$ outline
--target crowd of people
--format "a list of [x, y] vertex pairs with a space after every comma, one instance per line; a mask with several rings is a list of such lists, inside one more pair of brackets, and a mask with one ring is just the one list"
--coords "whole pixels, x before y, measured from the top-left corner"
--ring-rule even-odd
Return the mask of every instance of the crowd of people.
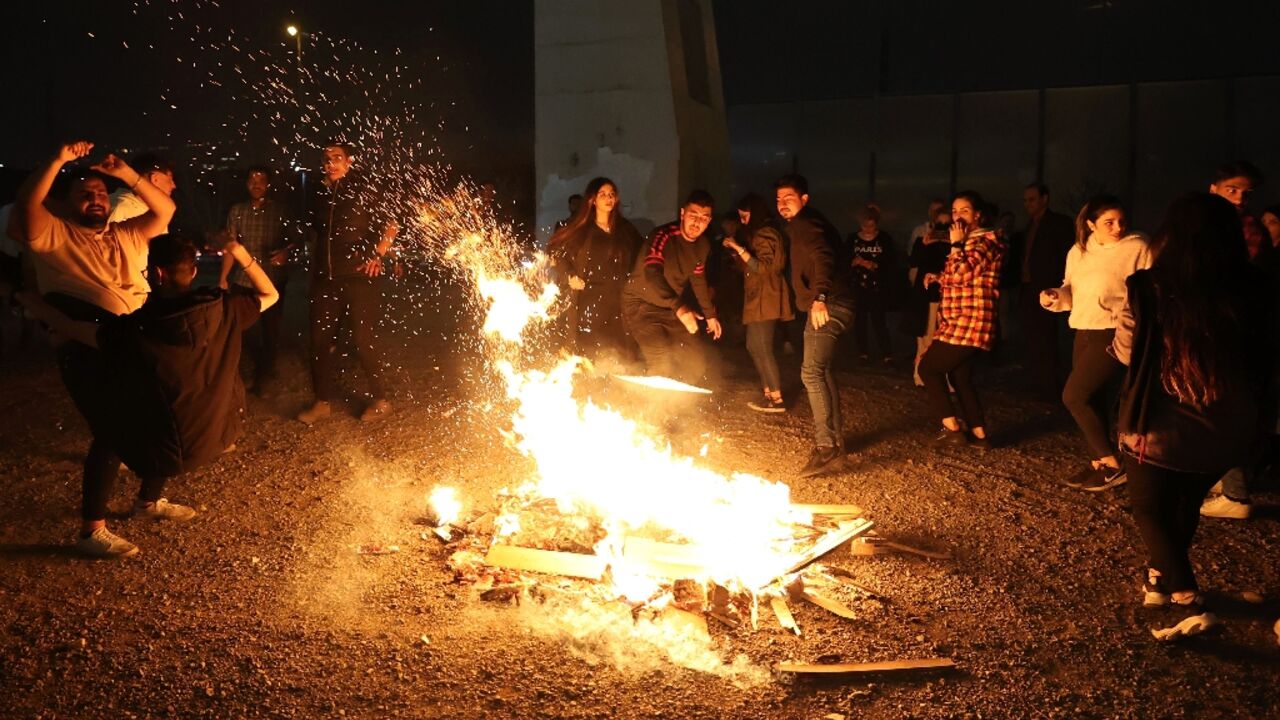
[[54, 330], [57, 362], [66, 389], [88, 425], [93, 438], [83, 467], [80, 550], [94, 557], [127, 557], [138, 553], [137, 546], [107, 529], [105, 512], [120, 469], [126, 466], [142, 479], [134, 515], [181, 522], [195, 517], [195, 510], [162, 497], [167, 480], [201, 466], [232, 450], [243, 426], [245, 386], [240, 376], [242, 348], [251, 326], [260, 331], [252, 338], [253, 390], [259, 392], [276, 380], [281, 321], [279, 299], [293, 254], [306, 239], [311, 243], [310, 327], [313, 403], [296, 417], [308, 426], [333, 413], [340, 331], [345, 323], [369, 384], [371, 401], [362, 411], [361, 420], [374, 420], [391, 412], [387, 363], [379, 333], [387, 297], [384, 263], [399, 226], [381, 213], [372, 190], [354, 167], [354, 148], [339, 142], [323, 148], [323, 180], [309, 197], [302, 224], [270, 192], [272, 173], [265, 167], [251, 167], [246, 174], [247, 201], [233, 205], [228, 216], [216, 288], [195, 287], [198, 251], [193, 240], [168, 231], [175, 212], [173, 167], [156, 157], [140, 156], [130, 163], [110, 153], [86, 169], [62, 172], [92, 152], [93, 143], [81, 141], [65, 144], [23, 184], [6, 221], [5, 234], [25, 251], [5, 286], [29, 286], [15, 295], [28, 314]]
[[[1110, 195], [1093, 196], [1072, 219], [1049, 209], [1049, 188], [1029, 184], [1022, 198], [1030, 223], [1020, 231], [977, 191], [930, 203], [928, 220], [914, 231], [904, 264], [872, 203], [857, 209], [858, 229], [845, 238], [814, 205], [806, 177], [791, 173], [774, 182], [772, 202], [750, 193], [717, 223], [715, 200], [703, 189], [688, 193], [673, 220], [643, 237], [621, 211], [620, 187], [605, 177], [590, 181], [546, 246], [563, 293], [564, 343], [580, 355], [643, 363], [647, 372], [697, 385], [707, 382], [709, 349], [724, 337], [743, 337], [762, 392], [747, 405], [757, 413], [785, 413], [796, 406], [777, 356], [779, 344], [800, 349], [799, 380], [811, 412], [813, 447], [798, 476], [842, 473], [848, 468], [837, 365], [844, 333], [852, 328], [855, 362], [895, 367], [888, 313], [897, 311], [915, 341], [911, 371], [936, 419], [938, 444], [988, 449], [992, 443], [974, 371], [1018, 326], [1025, 346], [1022, 361], [1036, 394], [1062, 403], [1078, 426], [1088, 453], [1062, 480], [1070, 487], [1097, 492], [1128, 482], [1133, 514], [1148, 556], [1143, 604], [1173, 606], [1209, 623], [1187, 555], [1200, 517], [1248, 518], [1249, 488], [1274, 462], [1277, 392], [1275, 285], [1280, 259], [1280, 207], [1250, 215], [1247, 199], [1263, 178], [1248, 162], [1220, 167], [1203, 192], [1180, 196], [1152, 235], [1131, 231], [1123, 201]], [[323, 180], [309, 196], [302, 224], [271, 193], [271, 170], [254, 166], [245, 176], [248, 199], [231, 207], [216, 288], [196, 288], [196, 246], [167, 229], [175, 211], [173, 168], [153, 157], [127, 162], [111, 153], [54, 192], [64, 167], [91, 154], [91, 142], [64, 144], [22, 187], [5, 231], [27, 251], [36, 285], [18, 296], [25, 308], [61, 336], [56, 356], [62, 380], [94, 436], [84, 463], [80, 549], [96, 557], [129, 557], [139, 548], [106, 528], [106, 508], [122, 462], [143, 480], [134, 511], [144, 517], [183, 521], [196, 512], [163, 497], [165, 482], [232, 449], [243, 423], [244, 387], [238, 371], [246, 328], [260, 326], [251, 347], [255, 391], [275, 382], [280, 340], [279, 296], [294, 252], [309, 241], [311, 262], [309, 344], [313, 402], [296, 417], [310, 426], [333, 413], [340, 328], [348, 327], [371, 397], [360, 418], [372, 421], [391, 412], [392, 382], [377, 330], [386, 311], [388, 256], [399, 231], [356, 166], [354, 148], [339, 142], [323, 148]], [[1060, 367], [1060, 312], [1074, 334], [1069, 368]]]
[[[702, 329], [714, 341], [728, 333], [720, 318], [729, 316], [745, 326], [746, 348], [758, 374], [762, 395], [747, 406], [764, 414], [788, 411], [775, 341], [791, 342], [794, 324], [802, 324], [800, 378], [812, 415], [814, 448], [797, 475], [807, 477], [844, 471], [847, 463], [836, 362], [840, 336], [852, 326], [858, 363], [872, 365], [872, 335], [881, 364], [896, 362], [885, 313], [899, 308], [916, 343], [912, 371], [939, 423], [935, 442], [986, 449], [992, 443], [974, 376], [975, 367], [1018, 326], [1023, 344], [1022, 362], [1035, 396], [1063, 404], [1079, 428], [1089, 455], [1061, 478], [1067, 486], [1097, 493], [1129, 482], [1132, 511], [1148, 556], [1142, 603], [1171, 607], [1188, 615], [1181, 632], [1196, 632], [1215, 621], [1204, 607], [1187, 554], [1201, 516], [1244, 519], [1250, 515], [1249, 485], [1276, 463], [1277, 358], [1280, 209], [1271, 207], [1255, 220], [1247, 202], [1263, 175], [1248, 162], [1222, 165], [1202, 192], [1179, 197], [1153, 235], [1131, 231], [1123, 201], [1105, 193], [1089, 199], [1072, 218], [1049, 209], [1050, 190], [1039, 182], [1026, 187], [1022, 198], [1030, 223], [1020, 231], [979, 193], [967, 190], [930, 204], [928, 221], [914, 231], [905, 271], [895, 259], [892, 239], [879, 227], [880, 209], [870, 204], [857, 211], [858, 229], [845, 239], [813, 205], [805, 177], [787, 174], [773, 185], [775, 214], [760, 196], [748, 193], [724, 219], [718, 243], [711, 240], [712, 197], [702, 190], [687, 196], [675, 222], [656, 228], [642, 244], [618, 211], [619, 187], [606, 177], [590, 181], [577, 212], [559, 227], [548, 246], [572, 303], [570, 342], [581, 354], [628, 353], [628, 337], [649, 372], [696, 384], [705, 381], [707, 343], [696, 340]], [[1072, 342], [1069, 364], [1062, 363], [1059, 313], [1067, 313]]]

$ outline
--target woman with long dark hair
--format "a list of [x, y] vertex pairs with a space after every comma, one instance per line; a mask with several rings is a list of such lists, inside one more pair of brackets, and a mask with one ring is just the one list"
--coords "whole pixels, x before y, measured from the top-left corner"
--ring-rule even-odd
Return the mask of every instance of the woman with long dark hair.
[[1051, 312], [1070, 312], [1068, 324], [1074, 331], [1072, 369], [1062, 393], [1062, 400], [1079, 427], [1093, 458], [1086, 466], [1066, 479], [1067, 486], [1095, 492], [1123, 484], [1125, 477], [1108, 431], [1111, 409], [1108, 388], [1113, 392], [1122, 368], [1108, 352], [1115, 335], [1115, 315], [1123, 306], [1126, 296], [1126, 279], [1134, 272], [1151, 266], [1151, 258], [1146, 238], [1142, 234], [1127, 233], [1125, 211], [1120, 199], [1109, 195], [1098, 195], [1081, 208], [1076, 220], [1076, 242], [1067, 255], [1062, 287], [1041, 291], [1040, 304]]
[[642, 242], [638, 232], [621, 214], [617, 187], [609, 178], [599, 177], [590, 181], [583, 193], [584, 199], [578, 211], [565, 226], [557, 230], [548, 241], [547, 252], [554, 260], [571, 296], [569, 323], [570, 342], [580, 354], [593, 358], [605, 350], [622, 351], [625, 346], [625, 334], [621, 319], [621, 295], [636, 253]]
[[[919, 365], [919, 372], [934, 410], [941, 418], [942, 428], [937, 439], [944, 442], [970, 443], [986, 449], [988, 441], [982, 409], [972, 383], [972, 368], [978, 352], [992, 350], [996, 337], [1000, 271], [1006, 252], [1005, 244], [996, 232], [988, 228], [987, 203], [975, 191], [962, 191], [952, 201], [952, 223], [949, 234], [951, 248], [941, 274], [926, 274], [924, 286], [938, 284], [941, 288], [938, 323], [935, 336]], [[957, 416], [948, 389], [948, 381], [956, 392], [961, 412]]]
[[768, 206], [760, 196], [750, 193], [739, 202], [738, 211], [742, 226], [741, 234], [749, 244], [748, 248], [734, 238], [726, 238], [723, 243], [744, 265], [743, 321], [747, 329], [747, 348], [759, 375], [763, 389], [763, 400], [747, 403], [751, 409], [762, 412], [779, 413], [785, 411], [780, 373], [774, 352], [774, 337], [777, 324], [794, 318], [790, 289], [786, 273], [787, 263], [786, 244]]
[[1258, 439], [1274, 349], [1273, 303], [1261, 271], [1250, 265], [1239, 214], [1229, 202], [1209, 194], [1192, 194], [1174, 201], [1152, 245], [1153, 267], [1132, 274], [1127, 281], [1127, 301], [1118, 319], [1112, 352], [1128, 368], [1122, 388], [1118, 430], [1129, 484], [1132, 513], [1148, 554], [1144, 606], [1171, 606], [1194, 618], [1184, 627], [1194, 631], [1214, 623], [1213, 615], [1204, 612], [1188, 552], [1198, 524], [1200, 504], [1217, 478], [1230, 468], [1244, 464]]

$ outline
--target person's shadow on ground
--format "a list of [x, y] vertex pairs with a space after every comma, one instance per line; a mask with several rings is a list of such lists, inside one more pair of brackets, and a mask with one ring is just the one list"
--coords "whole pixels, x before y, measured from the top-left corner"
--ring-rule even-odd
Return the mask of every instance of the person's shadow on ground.
[[86, 560], [91, 559], [80, 553], [74, 543], [34, 543], [30, 544], [12, 543], [0, 544], [0, 558], [15, 559], [41, 557]]

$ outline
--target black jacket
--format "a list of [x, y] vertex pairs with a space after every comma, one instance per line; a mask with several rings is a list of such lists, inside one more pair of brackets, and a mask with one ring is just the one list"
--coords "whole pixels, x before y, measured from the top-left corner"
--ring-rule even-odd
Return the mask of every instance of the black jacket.
[[[1029, 289], [1037, 293], [1043, 289], [1060, 287], [1065, 271], [1066, 257], [1075, 239], [1075, 225], [1072, 219], [1062, 214], [1048, 209], [1041, 219], [1030, 250], [1029, 271], [1030, 276]], [[1001, 283], [1002, 287], [1020, 284], [1024, 258], [1027, 252], [1026, 243], [1029, 226], [1015, 237], [1011, 257], [1007, 259]]]
[[1122, 449], [1144, 462], [1174, 470], [1218, 475], [1246, 463], [1267, 421], [1275, 416], [1267, 411], [1268, 390], [1275, 362], [1274, 345], [1275, 325], [1270, 288], [1260, 271], [1239, 279], [1236, 307], [1244, 335], [1239, 345], [1248, 348], [1246, 356], [1233, 358], [1235, 369], [1228, 391], [1218, 401], [1201, 408], [1180, 401], [1162, 386], [1161, 369], [1164, 351], [1160, 307], [1160, 271], [1151, 269], [1134, 272], [1127, 280], [1128, 299], [1117, 325], [1115, 347], [1121, 350], [1117, 357], [1128, 365], [1121, 391], [1117, 426]]
[[238, 291], [228, 292], [213, 288], [200, 288], [178, 298], [163, 298], [153, 294], [139, 310], [102, 324], [96, 336], [105, 360], [114, 370], [118, 381], [111, 390], [115, 421], [108, 439], [126, 465], [140, 476], [169, 477], [190, 471], [215, 459], [242, 433], [245, 391], [238, 371], [242, 332], [260, 316], [258, 297]]
[[363, 264], [374, 257], [384, 224], [374, 211], [376, 196], [362, 174], [353, 170], [331, 186], [321, 182], [308, 200], [308, 221], [315, 238], [315, 249], [313, 270], [318, 277], [325, 279], [364, 277], [360, 269]]
[[786, 224], [786, 231], [791, 271], [791, 286], [794, 293], [796, 310], [808, 312], [813, 302], [820, 296], [825, 296], [826, 303], [852, 306], [853, 301], [850, 292], [849, 268], [850, 258], [836, 229], [820, 212], [807, 206]]

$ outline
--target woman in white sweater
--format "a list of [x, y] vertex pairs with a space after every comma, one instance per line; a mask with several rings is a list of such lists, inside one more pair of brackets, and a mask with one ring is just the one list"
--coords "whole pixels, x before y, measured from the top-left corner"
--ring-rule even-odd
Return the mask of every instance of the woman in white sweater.
[[1044, 290], [1039, 297], [1042, 307], [1053, 312], [1070, 312], [1069, 325], [1075, 332], [1072, 370], [1064, 388], [1062, 397], [1090, 448], [1093, 458], [1089, 464], [1066, 480], [1068, 486], [1096, 492], [1112, 488], [1126, 481], [1108, 431], [1111, 405], [1109, 387], [1113, 388], [1124, 368], [1108, 352], [1115, 333], [1113, 314], [1122, 308], [1126, 300], [1126, 280], [1134, 271], [1152, 266], [1146, 236], [1126, 233], [1125, 212], [1119, 198], [1101, 194], [1090, 200], [1076, 217], [1077, 241], [1068, 253], [1062, 288]]

